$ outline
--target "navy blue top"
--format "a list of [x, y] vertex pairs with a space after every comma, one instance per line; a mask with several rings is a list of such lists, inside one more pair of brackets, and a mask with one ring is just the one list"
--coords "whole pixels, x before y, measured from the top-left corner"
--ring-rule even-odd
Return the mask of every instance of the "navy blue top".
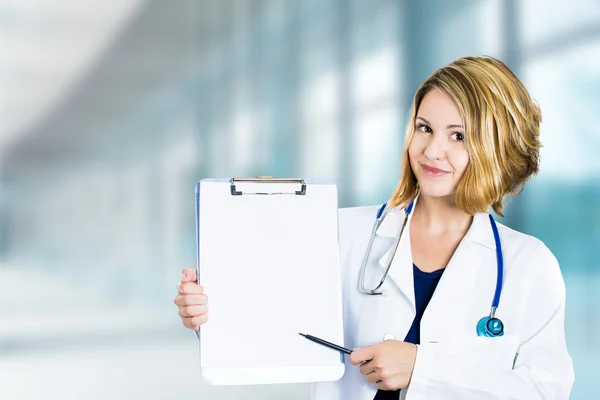
[[[416, 344], [420, 344], [420, 323], [426, 308], [432, 297], [436, 287], [443, 273], [444, 269], [437, 270], [432, 272], [422, 272], [417, 266], [413, 264], [414, 284], [415, 302], [416, 314], [412, 324], [404, 340], [406, 342]], [[374, 400], [398, 400], [400, 391], [401, 390], [391, 391], [378, 390]]]

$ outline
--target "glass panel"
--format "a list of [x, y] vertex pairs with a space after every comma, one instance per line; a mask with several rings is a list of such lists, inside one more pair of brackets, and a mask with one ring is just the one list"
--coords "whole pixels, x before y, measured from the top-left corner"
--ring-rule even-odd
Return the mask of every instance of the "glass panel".
[[353, 93], [353, 107], [358, 110], [362, 108], [371, 108], [389, 104], [395, 101], [398, 90], [398, 68], [397, 53], [391, 46], [378, 51], [354, 64], [351, 71], [351, 82]]
[[[545, 57], [535, 59], [524, 67], [524, 79], [534, 98], [540, 103], [543, 115], [542, 136], [543, 147], [540, 176], [529, 184], [522, 202], [522, 213], [523, 230], [539, 238], [549, 247], [559, 260], [567, 288], [566, 330], [569, 349], [575, 363], [576, 379], [571, 399], [589, 399], [597, 390], [597, 371], [594, 366], [600, 356], [600, 346], [596, 333], [600, 328], [600, 310], [596, 305], [600, 303], [600, 273], [598, 269], [600, 234], [600, 181], [598, 174], [600, 163], [597, 151], [600, 147], [600, 119], [597, 110], [600, 99], [600, 41], [589, 43], [584, 42], [568, 51], [556, 52]], [[546, 13], [555, 13], [548, 7], [538, 7]]]
[[400, 175], [401, 144], [402, 138], [398, 122], [398, 114], [394, 104], [389, 105], [362, 113], [358, 113], [355, 118], [355, 135], [356, 161], [353, 165], [355, 177], [354, 182], [355, 192], [353, 198], [357, 204], [363, 205], [381, 203], [389, 199], [396, 185]]
[[597, 112], [600, 96], [600, 41], [593, 43], [583, 44], [567, 52], [561, 52], [539, 59], [527, 64], [524, 69], [524, 78], [532, 95], [540, 104], [543, 116], [542, 137], [544, 146], [542, 150], [542, 170], [539, 178], [550, 182], [558, 179], [581, 182], [598, 179], [597, 171], [600, 167], [600, 160], [596, 151], [600, 146], [600, 117]]
[[[526, 47], [555, 38], [559, 38], [580, 31], [582, 28], [586, 30], [595, 30], [597, 35], [600, 28], [600, 3], [596, 0], [576, 0], [560, 2], [549, 2], [541, 0], [522, 0], [518, 1], [519, 29], [522, 35], [522, 41]], [[584, 36], [580, 39], [586, 39]]]
[[339, 164], [340, 144], [337, 120], [331, 120], [327, 121], [321, 121], [317, 124], [309, 125], [304, 129], [304, 133], [300, 136], [301, 162], [301, 169], [300, 176], [308, 178], [317, 178], [330, 179], [337, 182], [339, 178]]

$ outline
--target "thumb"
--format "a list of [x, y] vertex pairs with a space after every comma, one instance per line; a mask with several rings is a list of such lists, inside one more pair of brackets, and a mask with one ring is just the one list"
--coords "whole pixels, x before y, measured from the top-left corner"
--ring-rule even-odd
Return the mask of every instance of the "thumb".
[[181, 283], [192, 282], [197, 282], [197, 274], [195, 269], [183, 269], [182, 272], [181, 279]]

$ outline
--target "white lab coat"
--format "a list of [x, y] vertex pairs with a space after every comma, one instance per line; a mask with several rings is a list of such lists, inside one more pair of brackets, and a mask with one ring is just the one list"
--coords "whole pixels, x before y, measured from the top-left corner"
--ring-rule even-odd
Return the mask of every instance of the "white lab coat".
[[[566, 347], [564, 330], [565, 288], [557, 260], [540, 240], [498, 224], [504, 259], [504, 284], [496, 316], [504, 322], [505, 336], [493, 338], [477, 337], [476, 323], [489, 313], [496, 286], [497, 268], [494, 237], [487, 214], [478, 214], [450, 261], [422, 318], [419, 345], [410, 386], [402, 391], [402, 398], [407, 400], [494, 399], [568, 399], [574, 379], [572, 362]], [[381, 296], [363, 295], [358, 289], [360, 265], [371, 233], [378, 207], [359, 207], [339, 210], [345, 348], [361, 348], [378, 343], [391, 335], [403, 341], [415, 316], [413, 274], [410, 240], [410, 219], [402, 237]], [[345, 373], [339, 381], [312, 384], [311, 400], [373, 400], [377, 390], [346, 358]], [[380, 279], [384, 264], [404, 217], [404, 210], [391, 210], [377, 232], [377, 237], [367, 268], [367, 282]]]

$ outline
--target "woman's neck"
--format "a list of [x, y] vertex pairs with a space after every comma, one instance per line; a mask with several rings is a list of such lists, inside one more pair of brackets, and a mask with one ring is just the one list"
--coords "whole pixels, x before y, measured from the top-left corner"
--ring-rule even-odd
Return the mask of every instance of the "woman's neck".
[[461, 232], [466, 233], [471, 224], [473, 216], [470, 215], [461, 210], [456, 204], [454, 195], [443, 197], [432, 197], [420, 195], [416, 204], [411, 224], [416, 224], [420, 228], [432, 234], [442, 234], [450, 232]]

